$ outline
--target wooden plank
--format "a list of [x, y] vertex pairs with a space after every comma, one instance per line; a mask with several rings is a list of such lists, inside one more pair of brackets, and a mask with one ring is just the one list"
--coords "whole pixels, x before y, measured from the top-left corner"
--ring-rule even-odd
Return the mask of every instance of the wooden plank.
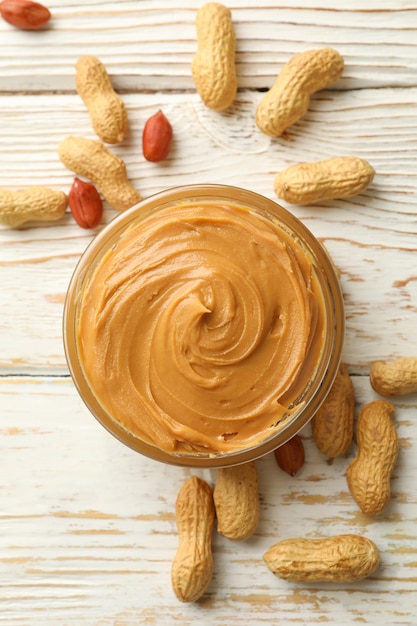
[[[326, 245], [340, 272], [346, 307], [347, 328], [344, 358], [352, 375], [358, 407], [377, 397], [369, 385], [368, 369], [371, 359], [417, 354], [412, 330], [417, 322], [416, 219], [416, 57], [417, 0], [352, 0], [347, 7], [336, 0], [305, 0], [278, 6], [275, 0], [256, 2], [229, 1], [237, 34], [237, 67], [240, 91], [236, 103], [223, 115], [205, 109], [195, 91], [189, 68], [196, 48], [195, 16], [201, 0], [81, 1], [71, 4], [47, 0], [54, 17], [48, 30], [34, 33], [18, 31], [0, 19], [0, 82], [2, 131], [0, 137], [0, 187], [16, 188], [43, 183], [68, 192], [74, 176], [58, 161], [57, 144], [70, 133], [94, 138], [87, 112], [74, 90], [74, 63], [84, 53], [100, 56], [128, 107], [131, 129], [125, 142], [113, 149], [126, 160], [130, 177], [144, 197], [179, 184], [218, 183], [242, 186], [274, 199], [274, 173], [295, 162], [351, 153], [369, 159], [378, 173], [368, 190], [356, 198], [309, 207], [286, 206]], [[292, 479], [277, 468], [272, 454], [260, 459], [261, 524], [255, 536], [245, 543], [232, 543], [213, 533], [215, 573], [207, 593], [198, 605], [179, 604], [170, 587], [170, 567], [178, 543], [173, 504], [180, 485], [194, 471], [158, 464], [124, 447], [97, 424], [81, 401], [67, 373], [62, 343], [62, 309], [67, 285], [76, 262], [95, 233], [78, 228], [69, 214], [58, 224], [0, 230], [0, 623], [9, 626], [67, 625], [134, 626], [141, 624], [259, 624], [334, 624], [415, 625], [417, 611], [415, 453], [417, 434], [415, 427], [416, 395], [394, 399], [401, 450], [392, 479], [392, 502], [375, 520], [360, 514], [348, 491], [344, 472], [356, 449], [354, 444], [344, 457], [331, 462], [316, 450], [309, 425], [301, 432], [306, 451], [306, 464]], [[293, 535], [315, 537], [354, 531], [374, 539], [381, 551], [381, 568], [367, 580], [353, 585], [290, 584], [273, 577], [262, 561], [262, 554], [275, 541]], [[257, 102], [288, 58], [303, 49], [332, 45], [344, 55], [347, 64], [342, 78], [334, 87], [313, 97], [307, 115], [291, 129], [291, 141], [266, 137], [257, 130], [254, 119]], [[146, 163], [141, 152], [141, 134], [146, 118], [161, 107], [174, 125], [175, 140], [169, 158], [161, 164]], [[202, 469], [197, 473], [214, 485], [217, 473]], [[103, 226], [117, 214], [106, 204]]]
[[[314, 207], [296, 207], [282, 203], [303, 221], [317, 237], [323, 240], [340, 271], [346, 305], [347, 331], [344, 357], [352, 372], [365, 372], [371, 359], [415, 354], [415, 344], [410, 339], [410, 329], [416, 325], [417, 301], [415, 259], [416, 183], [415, 174], [417, 127], [416, 88], [410, 89], [365, 90], [341, 93], [326, 92], [313, 98], [309, 113], [291, 129], [292, 141], [268, 138], [257, 130], [254, 120], [259, 94], [244, 91], [229, 113], [219, 114], [205, 108], [196, 94], [128, 94], [124, 96], [129, 113], [131, 129], [127, 141], [113, 149], [125, 159], [132, 182], [145, 197], [172, 186], [199, 183], [217, 183], [241, 186], [274, 199], [273, 181], [276, 171], [302, 160], [314, 160], [342, 154], [354, 154], [369, 159], [378, 173], [366, 193], [348, 200], [330, 202]], [[67, 285], [78, 258], [95, 233], [78, 228], [69, 214], [61, 222], [50, 226], [25, 227], [17, 230], [0, 228], [0, 364], [6, 373], [66, 372], [61, 337], [62, 308]], [[5, 124], [0, 141], [0, 186], [15, 188], [43, 183], [68, 192], [74, 176], [59, 162], [57, 151], [60, 140], [72, 133], [95, 138], [87, 112], [77, 95], [9, 96], [2, 97], [2, 114]], [[146, 119], [159, 108], [163, 109], [173, 124], [175, 138], [172, 151], [165, 162], [158, 164], [146, 162], [141, 153], [141, 132]], [[109, 222], [117, 213], [106, 205], [104, 222]]]
[[[355, 451], [354, 444], [343, 458], [329, 462], [316, 448], [308, 425], [302, 432], [307, 461], [298, 474], [291, 478], [277, 468], [272, 453], [258, 461], [261, 501], [261, 523], [254, 537], [245, 542], [231, 542], [214, 532], [214, 578], [205, 597], [196, 605], [183, 605], [173, 596], [170, 580], [170, 566], [178, 544], [174, 512], [176, 493], [190, 473], [197, 473], [214, 486], [216, 471], [185, 469], [163, 465], [138, 455], [111, 437], [88, 413], [68, 378], [20, 378], [0, 380], [1, 429], [0, 439], [0, 621], [9, 625], [73, 624], [118, 625], [192, 623], [233, 624], [244, 616], [245, 624], [274, 624], [277, 617], [293, 624], [337, 623], [352, 624], [357, 622], [385, 626], [396, 624], [414, 626], [417, 609], [417, 544], [415, 475], [417, 471], [415, 415], [417, 408], [415, 395], [396, 400], [395, 420], [402, 448], [392, 480], [392, 500], [387, 509], [375, 519], [360, 514], [346, 487], [344, 472]], [[321, 537], [345, 532], [362, 534], [375, 541], [381, 552], [381, 568], [367, 580], [349, 585], [315, 584], [292, 584], [274, 577], [261, 560], [265, 550], [278, 540], [293, 536]], [[353, 377], [358, 407], [377, 397], [370, 387], [367, 377]]]
[[[82, 54], [98, 55], [106, 65], [117, 88], [131, 91], [194, 89], [189, 66], [196, 49], [195, 16], [201, 0], [143, 1], [139, 3], [132, 1], [86, 0], [69, 5], [56, 0], [47, 2], [53, 16], [48, 29], [37, 32], [18, 31], [0, 19], [0, 91], [41, 91], [74, 90], [74, 64]], [[395, 86], [414, 86], [417, 64], [415, 49], [415, 34], [417, 26], [417, 6], [415, 0], [375, 0], [365, 3], [355, 0], [342, 7], [337, 0], [301, 0], [294, 5], [277, 6], [276, 0], [265, 0], [262, 4], [229, 0], [227, 5], [232, 11], [238, 43], [236, 60], [240, 88], [269, 88], [283, 64], [294, 54], [303, 50], [329, 45], [337, 48], [346, 59], [346, 69], [336, 88], [344, 89]]]

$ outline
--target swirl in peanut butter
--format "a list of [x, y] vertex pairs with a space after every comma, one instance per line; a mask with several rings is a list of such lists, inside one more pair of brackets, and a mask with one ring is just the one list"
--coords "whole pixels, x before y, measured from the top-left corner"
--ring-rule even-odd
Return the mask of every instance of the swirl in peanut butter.
[[134, 224], [98, 264], [89, 280], [81, 305], [77, 328], [80, 358], [86, 378], [97, 399], [110, 416], [132, 434], [149, 443], [168, 452], [223, 453], [251, 447], [273, 434], [280, 421], [295, 409], [322, 349], [324, 329], [322, 303], [310, 262], [296, 242], [274, 223], [243, 208], [207, 202], [203, 204], [181, 204], [157, 212]]

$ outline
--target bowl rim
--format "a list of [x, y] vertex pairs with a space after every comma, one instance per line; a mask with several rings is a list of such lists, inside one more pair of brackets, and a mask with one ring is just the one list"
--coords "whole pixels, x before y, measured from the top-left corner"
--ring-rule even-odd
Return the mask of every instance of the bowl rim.
[[[210, 468], [230, 466], [254, 460], [263, 456], [285, 443], [306, 426], [325, 400], [339, 369], [344, 343], [345, 328], [344, 305], [340, 282], [331, 258], [322, 244], [300, 219], [276, 202], [256, 192], [236, 186], [219, 184], [192, 184], [169, 188], [151, 195], [115, 217], [100, 230], [89, 243], [77, 262], [69, 282], [64, 302], [62, 328], [65, 357], [72, 380], [82, 400], [90, 412], [103, 427], [125, 445], [149, 458], [173, 465], [200, 468]], [[104, 253], [108, 240], [115, 242], [122, 233], [136, 221], [141, 220], [156, 209], [182, 202], [200, 202], [211, 199], [217, 203], [219, 199], [230, 205], [243, 206], [249, 209], [258, 202], [266, 206], [264, 210], [289, 230], [303, 246], [313, 251], [321, 273], [323, 295], [326, 299], [326, 313], [331, 315], [333, 335], [323, 374], [315, 393], [294, 419], [285, 419], [281, 425], [280, 429], [254, 446], [219, 454], [173, 453], [162, 450], [130, 433], [108, 415], [95, 398], [84, 375], [77, 350], [76, 327], [77, 310], [83, 285]]]

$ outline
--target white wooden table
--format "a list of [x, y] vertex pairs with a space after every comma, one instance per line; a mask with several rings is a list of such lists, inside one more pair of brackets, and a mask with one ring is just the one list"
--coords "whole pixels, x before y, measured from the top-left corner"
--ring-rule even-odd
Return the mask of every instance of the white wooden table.
[[[125, 158], [131, 179], [143, 196], [180, 184], [216, 182], [241, 186], [273, 198], [273, 174], [291, 163], [345, 154], [367, 158], [378, 172], [371, 186], [360, 196], [313, 207], [288, 207], [325, 243], [341, 273], [347, 323], [344, 358], [354, 383], [358, 408], [376, 397], [368, 378], [370, 360], [417, 354], [417, 0], [334, 0], [262, 1], [229, 0], [238, 40], [239, 98], [230, 110], [220, 115], [205, 108], [195, 91], [189, 67], [196, 47], [194, 22], [199, 0], [77, 1], [48, 0], [53, 19], [47, 31], [21, 32], [0, 20], [0, 187], [18, 188], [42, 183], [68, 192], [74, 176], [58, 161], [57, 145], [69, 133], [95, 138], [86, 109], [74, 89], [74, 64], [81, 55], [91, 52], [103, 61], [127, 105], [131, 127], [128, 139], [114, 150]], [[207, 593], [197, 604], [181, 604], [171, 591], [170, 564], [177, 547], [174, 505], [178, 488], [193, 470], [164, 466], [132, 452], [101, 429], [80, 400], [70, 378], [64, 356], [61, 330], [64, 295], [75, 263], [95, 233], [78, 228], [69, 214], [57, 224], [0, 229], [0, 623], [9, 626], [59, 625], [130, 626], [141, 624], [336, 624], [415, 625], [417, 621], [417, 397], [413, 395], [394, 400], [401, 451], [392, 480], [392, 502], [375, 520], [362, 515], [348, 492], [344, 474], [356, 447], [332, 463], [317, 451], [308, 426], [302, 431], [307, 463], [292, 479], [277, 468], [272, 454], [258, 461], [263, 516], [257, 533], [249, 542], [234, 544], [214, 533], [215, 575]], [[273, 542], [293, 535], [316, 537], [346, 532], [360, 533], [374, 540], [381, 551], [381, 568], [366, 581], [349, 585], [293, 584], [275, 578], [262, 562], [262, 554]], [[282, 64], [299, 51], [329, 45], [338, 49], [347, 62], [342, 79], [333, 88], [313, 96], [309, 112], [291, 130], [292, 141], [269, 138], [258, 131], [253, 118], [262, 90], [271, 86]], [[145, 120], [160, 107], [174, 125], [175, 143], [167, 161], [157, 165], [145, 161], [141, 152], [141, 133]], [[195, 472], [214, 484], [215, 474], [206, 470]], [[116, 213], [107, 206], [103, 223], [109, 222]]]

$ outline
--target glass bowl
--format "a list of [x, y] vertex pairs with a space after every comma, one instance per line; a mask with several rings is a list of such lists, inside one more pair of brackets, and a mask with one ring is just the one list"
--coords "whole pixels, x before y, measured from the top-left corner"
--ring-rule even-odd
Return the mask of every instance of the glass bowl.
[[230, 186], [212, 184], [177, 187], [152, 196], [113, 219], [92, 241], [78, 262], [69, 285], [64, 306], [63, 331], [66, 358], [75, 387], [92, 414], [113, 435], [134, 450], [160, 462], [193, 467], [223, 467], [255, 460], [285, 443], [310, 421], [328, 394], [340, 364], [344, 338], [344, 308], [340, 285], [333, 264], [323, 246], [295, 216], [272, 200], [250, 191]]

